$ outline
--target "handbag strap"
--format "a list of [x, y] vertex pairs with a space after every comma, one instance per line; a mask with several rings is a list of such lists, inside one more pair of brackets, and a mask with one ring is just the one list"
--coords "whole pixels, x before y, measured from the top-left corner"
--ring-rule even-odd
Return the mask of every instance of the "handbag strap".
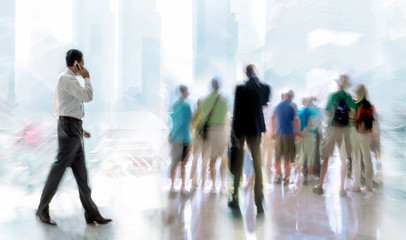
[[216, 105], [220, 97], [220, 94], [218, 94], [218, 95], [213, 106], [210, 111], [207, 117], [207, 120], [205, 122], [206, 125], [210, 119]]

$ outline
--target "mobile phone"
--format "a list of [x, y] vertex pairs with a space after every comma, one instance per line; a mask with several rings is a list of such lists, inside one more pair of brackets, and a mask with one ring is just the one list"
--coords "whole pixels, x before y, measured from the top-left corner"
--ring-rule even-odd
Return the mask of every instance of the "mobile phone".
[[81, 70], [79, 66], [79, 63], [77, 62], [76, 61], [75, 65], [78, 70]]

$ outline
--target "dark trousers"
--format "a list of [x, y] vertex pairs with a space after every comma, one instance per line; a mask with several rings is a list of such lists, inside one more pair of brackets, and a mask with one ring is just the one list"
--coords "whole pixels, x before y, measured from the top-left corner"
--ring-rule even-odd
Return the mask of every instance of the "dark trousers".
[[262, 205], [263, 195], [262, 169], [261, 164], [261, 151], [260, 147], [261, 139], [261, 135], [254, 135], [248, 136], [245, 135], [241, 136], [236, 136], [239, 143], [239, 147], [236, 153], [235, 160], [234, 165], [235, 163], [234, 185], [233, 194], [233, 199], [238, 199], [238, 194], [239, 186], [242, 175], [243, 170], [244, 152], [244, 145], [245, 141], [246, 141], [252, 157], [253, 161], [253, 166], [255, 177], [254, 196], [255, 200], [255, 204], [258, 206]]
[[86, 213], [90, 218], [100, 216], [100, 214], [95, 204], [91, 198], [91, 191], [88, 185], [87, 172], [85, 163], [85, 159], [83, 143], [82, 125], [80, 122], [72, 120], [58, 120], [58, 142], [59, 148], [56, 162], [52, 166], [42, 193], [38, 210], [39, 213], [49, 213], [49, 204], [56, 192], [58, 186], [67, 167], [71, 167], [73, 173], [78, 186], [80, 199]]

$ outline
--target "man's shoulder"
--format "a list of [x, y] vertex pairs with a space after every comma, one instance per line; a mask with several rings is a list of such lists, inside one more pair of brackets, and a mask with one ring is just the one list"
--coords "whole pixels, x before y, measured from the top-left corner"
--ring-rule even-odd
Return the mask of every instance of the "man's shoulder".
[[245, 82], [237, 85], [236, 84], [236, 88], [235, 91], [236, 95], [240, 95], [244, 93], [242, 92], [245, 92], [245, 90], [247, 87], [246, 83]]
[[260, 81], [258, 81], [258, 84], [262, 87], [268, 89], [269, 91], [271, 87], [270, 86], [270, 85], [264, 82]]
[[228, 102], [228, 101], [224, 96], [220, 95], [219, 100], [220, 101], [227, 104]]
[[61, 81], [67, 81], [76, 80], [76, 77], [71, 74], [70, 74], [65, 71], [65, 72], [60, 73], [59, 77], [58, 75], [58, 80]]
[[286, 100], [287, 99], [283, 100], [279, 103], [277, 105], [275, 109], [276, 110], [282, 109], [286, 108], [289, 104], [288, 105]]
[[247, 82], [242, 82], [244, 83], [240, 83], [236, 85], [236, 89], [243, 89], [247, 87]]
[[348, 92], [347, 92], [343, 90], [339, 90], [330, 94], [332, 95], [330, 96], [335, 97], [348, 97], [352, 99], [351, 93], [350, 95]]
[[182, 106], [190, 108], [190, 104], [186, 101], [182, 100], [184, 101], [181, 101]]

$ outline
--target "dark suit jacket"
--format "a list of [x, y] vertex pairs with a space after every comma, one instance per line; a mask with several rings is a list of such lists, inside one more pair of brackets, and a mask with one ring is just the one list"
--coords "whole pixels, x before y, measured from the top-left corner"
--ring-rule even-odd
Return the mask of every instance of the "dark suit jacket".
[[251, 78], [243, 84], [237, 85], [235, 93], [234, 109], [233, 118], [232, 128], [236, 136], [247, 135], [256, 135], [260, 134], [266, 130], [263, 112], [263, 106], [266, 106], [271, 94], [271, 89], [269, 85], [261, 82], [257, 77]]

